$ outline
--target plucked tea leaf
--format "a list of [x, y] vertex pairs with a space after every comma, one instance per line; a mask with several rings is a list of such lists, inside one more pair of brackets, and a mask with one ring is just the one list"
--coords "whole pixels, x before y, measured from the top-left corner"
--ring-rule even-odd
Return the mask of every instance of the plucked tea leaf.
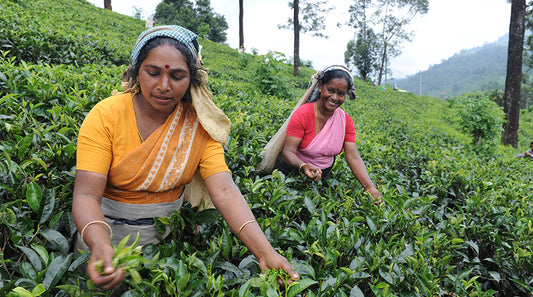
[[138, 272], [138, 271], [132, 268], [130, 269], [128, 269], [128, 271], [134, 282], [134, 283], [139, 284], [142, 280], [142, 278]]

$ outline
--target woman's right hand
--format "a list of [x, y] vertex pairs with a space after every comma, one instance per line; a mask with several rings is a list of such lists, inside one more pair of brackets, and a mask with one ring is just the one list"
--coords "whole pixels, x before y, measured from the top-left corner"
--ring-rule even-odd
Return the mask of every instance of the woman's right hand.
[[315, 181], [316, 182], [320, 181], [322, 177], [322, 173], [321, 169], [317, 168], [311, 164], [307, 163], [304, 163], [303, 166], [301, 166], [300, 170], [309, 178]]
[[[107, 181], [107, 176], [103, 174], [81, 170], [77, 170], [73, 195], [72, 214], [78, 228], [82, 234], [82, 240], [89, 246], [91, 254], [87, 268], [88, 274], [92, 282], [97, 286], [103, 289], [108, 290], [118, 287], [125, 277], [125, 273], [122, 269], [113, 267], [112, 260], [114, 256], [114, 251], [111, 245], [109, 227], [102, 224], [105, 219], [101, 209], [100, 204]], [[103, 273], [102, 276], [96, 268], [98, 261], [103, 261]]]
[[[126, 274], [121, 268], [117, 268], [113, 266], [112, 261], [114, 254], [114, 250], [110, 244], [102, 244], [91, 249], [91, 254], [87, 268], [88, 275], [93, 283], [97, 286], [105, 290], [111, 290], [117, 288], [121, 283], [124, 279]], [[103, 260], [103, 274], [100, 274], [97, 268], [97, 264], [99, 260]]]

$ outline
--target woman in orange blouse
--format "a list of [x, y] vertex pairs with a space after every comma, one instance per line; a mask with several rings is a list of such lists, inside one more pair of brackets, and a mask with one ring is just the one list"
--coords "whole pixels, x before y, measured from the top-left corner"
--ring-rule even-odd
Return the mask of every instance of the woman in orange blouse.
[[[285, 258], [274, 250], [264, 235], [242, 195], [232, 179], [224, 158], [224, 153], [221, 142], [226, 142], [229, 134], [229, 120], [214, 104], [205, 86], [207, 81], [207, 70], [202, 67], [197, 35], [179, 26], [162, 26], [148, 29], [139, 36], [132, 53], [132, 63], [123, 76], [127, 91], [103, 100], [89, 112], [80, 129], [78, 143], [76, 175], [72, 210], [74, 219], [79, 231], [76, 247], [92, 251], [87, 269], [92, 282], [104, 289], [114, 289], [121, 283], [125, 275], [121, 269], [112, 265], [113, 248], [124, 236], [140, 234], [140, 244], [157, 243], [159, 238], [153, 217], [168, 217], [187, 200], [196, 206], [209, 207], [211, 201], [232, 229], [256, 257], [262, 270], [272, 268], [285, 270], [295, 281], [300, 278]], [[194, 191], [186, 198], [186, 185], [192, 182], [198, 185], [198, 181], [204, 185], [211, 199], [203, 199]], [[95, 264], [99, 259], [104, 261], [104, 275], [97, 273]]]

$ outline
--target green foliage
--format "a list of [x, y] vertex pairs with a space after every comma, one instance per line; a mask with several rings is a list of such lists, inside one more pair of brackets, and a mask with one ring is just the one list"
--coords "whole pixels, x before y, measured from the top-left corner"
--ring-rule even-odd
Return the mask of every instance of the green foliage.
[[184, 27], [192, 31], [202, 38], [221, 43], [226, 41], [226, 32], [228, 25], [224, 16], [214, 12], [210, 4], [210, 0], [196, 0], [194, 6], [191, 1], [185, 0], [163, 0], [156, 8], [156, 12], [155, 16], [160, 24], [179, 25]]
[[[216, 210], [199, 211], [186, 204], [170, 218], [157, 220], [158, 226], [167, 225], [174, 230], [161, 244], [144, 246], [136, 270], [141, 278], [127, 277], [122, 288], [125, 296], [503, 296], [530, 296], [533, 292], [531, 269], [533, 265], [533, 212], [532, 197], [533, 162], [513, 159], [514, 150], [498, 145], [482, 158], [468, 145], [472, 138], [461, 130], [457, 105], [440, 99], [380, 89], [356, 80], [357, 101], [345, 101], [343, 107], [352, 117], [356, 127], [358, 148], [386, 203], [379, 207], [372, 205], [370, 197], [354, 179], [343, 156], [337, 157], [328, 185], [310, 182], [300, 177], [285, 176], [276, 171], [266, 175], [254, 170], [261, 160], [259, 152], [282, 124], [307, 86], [313, 69], [302, 69], [302, 77], [291, 78], [291, 67], [278, 60], [276, 74], [293, 94], [281, 98], [264, 93], [257, 88], [257, 67], [265, 62], [265, 57], [247, 54], [201, 39], [206, 66], [211, 69], [209, 85], [215, 101], [233, 121], [230, 139], [225, 148], [227, 162], [237, 183], [271, 244], [293, 264], [303, 280], [283, 288], [276, 279], [287, 279], [281, 271], [260, 271], [256, 260], [247, 248], [235, 237]], [[76, 136], [82, 120], [93, 105], [119, 87], [119, 79], [125, 66], [104, 66], [99, 63], [35, 63], [5, 52], [0, 57], [0, 296], [107, 296], [111, 294], [94, 287], [82, 271], [89, 255], [70, 250], [76, 231], [71, 212], [72, 187], [74, 179]], [[120, 27], [137, 20], [130, 18], [121, 19], [77, 0], [62, 0], [68, 13], [82, 7], [85, 14], [102, 13], [101, 21], [92, 23], [95, 35], [111, 34], [110, 21]], [[533, 112], [521, 110], [520, 145], [526, 147], [533, 136]], [[14, 5], [27, 8], [29, 14], [39, 15], [30, 4], [39, 3], [55, 6], [57, 1], [18, 0], [0, 3], [4, 7]], [[108, 43], [130, 44], [137, 38], [107, 37]], [[25, 28], [49, 19], [43, 17], [21, 24], [20, 31], [31, 32]], [[65, 38], [77, 39], [80, 31], [73, 30]]]
[[[79, 66], [90, 64], [115, 65], [123, 65], [128, 63], [132, 45], [128, 40], [135, 40], [140, 32], [144, 31], [144, 22], [104, 9], [97, 9], [86, 1], [77, 1], [75, 6], [70, 4], [73, 2], [39, 0], [30, 1], [4, 1], [0, 4], [2, 12], [0, 20], [0, 50], [9, 52], [9, 56], [15, 56], [17, 62], [60, 64], [72, 64]], [[95, 29], [94, 24], [108, 28], [104, 30]]]
[[358, 35], [356, 40], [351, 40], [348, 42], [347, 49], [345, 53], [345, 63], [349, 66], [354, 66], [358, 70], [361, 80], [366, 81], [371, 81], [371, 75], [377, 71], [378, 67], [377, 61], [378, 53], [377, 37], [369, 27], [364, 37], [362, 30]]
[[[121, 240], [117, 246], [113, 246], [114, 251], [114, 255], [112, 261], [113, 267], [122, 269], [128, 273], [134, 283], [138, 284], [141, 280], [140, 276], [136, 269], [139, 265], [145, 261], [142, 255], [142, 246], [138, 246], [139, 238], [139, 233], [137, 233], [136, 237], [133, 242], [130, 246], [126, 246], [126, 244], [130, 238], [129, 234]], [[103, 260], [96, 261], [96, 268], [100, 274], [104, 274]]]
[[[303, 33], [312, 33], [312, 36], [318, 37], [329, 38], [321, 32], [326, 29], [325, 24], [325, 16], [334, 8], [327, 5], [329, 2], [322, 0], [299, 0], [299, 7], [295, 7], [295, 1], [289, 1], [288, 4], [291, 9], [298, 9], [301, 18], [299, 21], [299, 26], [298, 30]], [[294, 25], [294, 20], [292, 17], [288, 19], [287, 24], [283, 25], [278, 25], [279, 29], [295, 30]]]
[[285, 79], [283, 63], [284, 55], [276, 52], [270, 52], [264, 56], [257, 65], [254, 75], [255, 79], [255, 87], [264, 94], [267, 95], [277, 96], [279, 98], [292, 98], [294, 95], [292, 91], [293, 87], [289, 84], [290, 82]]
[[381, 85], [382, 78], [388, 71], [388, 61], [401, 53], [400, 48], [402, 43], [410, 40], [412, 32], [406, 29], [408, 25], [417, 15], [426, 14], [429, 9], [429, 0], [408, 1], [404, 0], [356, 0], [350, 5], [349, 12], [350, 14], [349, 25], [353, 27], [360, 33], [367, 42], [367, 32], [375, 32], [375, 38], [373, 38], [378, 60], [378, 71], [377, 84]]
[[464, 95], [457, 100], [457, 104], [459, 105], [459, 110], [458, 114], [460, 119], [459, 123], [462, 129], [473, 137], [473, 144], [482, 150], [480, 152], [486, 151], [491, 152], [493, 147], [497, 144], [501, 135], [505, 115], [502, 108], [492, 101], [488, 93], [474, 93]]

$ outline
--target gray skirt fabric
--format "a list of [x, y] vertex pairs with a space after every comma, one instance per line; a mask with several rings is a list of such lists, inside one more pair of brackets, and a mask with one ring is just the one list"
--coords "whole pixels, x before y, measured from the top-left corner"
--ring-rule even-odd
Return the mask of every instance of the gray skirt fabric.
[[[139, 232], [139, 241], [138, 245], [144, 246], [148, 244], [157, 244], [170, 233], [170, 229], [167, 225], [165, 235], [160, 235], [152, 218], [171, 217], [173, 213], [181, 208], [184, 199], [182, 194], [180, 198], [172, 202], [148, 204], [131, 204], [119, 202], [103, 197], [101, 204], [101, 208], [105, 217], [105, 221], [109, 224], [113, 232], [111, 242], [112, 246], [117, 246], [125, 236], [130, 235], [129, 242], [125, 245], [131, 245]], [[74, 247], [76, 252], [79, 249], [89, 251], [89, 247], [82, 242], [80, 233], [78, 232], [76, 241]]]

